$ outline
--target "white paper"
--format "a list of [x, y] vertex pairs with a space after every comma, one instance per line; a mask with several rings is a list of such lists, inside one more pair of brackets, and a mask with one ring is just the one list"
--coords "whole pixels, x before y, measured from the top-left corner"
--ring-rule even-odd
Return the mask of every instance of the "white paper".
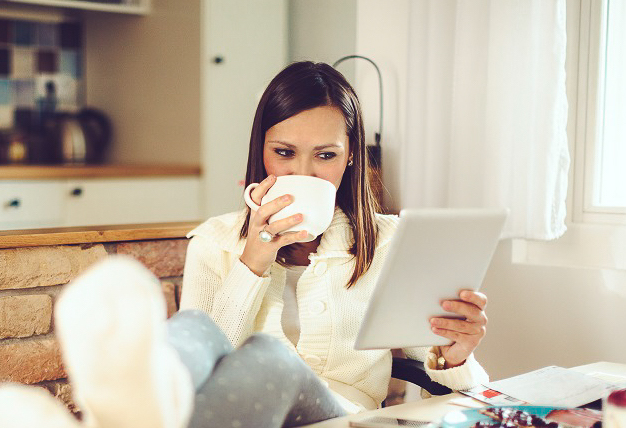
[[588, 374], [589, 376], [606, 381], [610, 383], [616, 384], [622, 388], [626, 388], [626, 376], [623, 376], [612, 374], [601, 372], [593, 372]]
[[534, 405], [576, 407], [592, 402], [607, 395], [616, 388], [616, 384], [578, 372], [560, 367], [550, 366], [541, 369], [499, 381], [491, 382], [486, 385], [490, 388]]
[[483, 385], [479, 385], [470, 389], [457, 391], [472, 398], [478, 400], [491, 406], [504, 406], [523, 405], [528, 403], [510, 396], [494, 390]]

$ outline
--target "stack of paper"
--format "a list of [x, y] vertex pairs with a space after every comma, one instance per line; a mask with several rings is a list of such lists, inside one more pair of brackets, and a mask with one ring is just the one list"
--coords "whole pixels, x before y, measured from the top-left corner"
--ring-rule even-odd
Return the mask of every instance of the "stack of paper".
[[600, 373], [596, 376], [581, 373], [576, 371], [554, 366], [550, 366], [541, 369], [499, 381], [491, 382], [484, 386], [479, 387], [463, 393], [493, 405], [516, 404], [523, 402], [534, 405], [561, 407], [578, 407], [592, 402], [606, 396], [612, 391], [626, 386], [626, 378], [620, 378], [615, 377], [608, 379]]

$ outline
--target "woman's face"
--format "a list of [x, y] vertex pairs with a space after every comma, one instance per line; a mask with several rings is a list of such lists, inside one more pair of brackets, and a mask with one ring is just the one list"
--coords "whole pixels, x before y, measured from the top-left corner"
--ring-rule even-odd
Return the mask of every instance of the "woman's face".
[[278, 123], [266, 131], [263, 154], [264, 165], [267, 173], [277, 176], [288, 175], [303, 175], [312, 176], [324, 179], [334, 184], [335, 188], [339, 188], [350, 155], [349, 150], [349, 142], [344, 117], [340, 109], [328, 105], [307, 110]]

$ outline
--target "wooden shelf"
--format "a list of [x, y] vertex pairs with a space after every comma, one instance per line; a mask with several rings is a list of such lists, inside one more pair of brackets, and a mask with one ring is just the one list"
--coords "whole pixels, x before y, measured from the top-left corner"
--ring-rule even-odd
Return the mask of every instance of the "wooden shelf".
[[57, 7], [78, 9], [96, 11], [110, 12], [139, 15], [147, 15], [150, 11], [150, 4], [149, 0], [141, 0], [136, 4], [118, 4], [104, 3], [86, 0], [7, 0], [14, 3], [17, 3]]
[[148, 177], [153, 176], [157, 177], [170, 176], [199, 176], [202, 168], [198, 165], [49, 165], [0, 165], [0, 180], [15, 179], [21, 180], [26, 179], [48, 179], [71, 178], [112, 178], [135, 177]]

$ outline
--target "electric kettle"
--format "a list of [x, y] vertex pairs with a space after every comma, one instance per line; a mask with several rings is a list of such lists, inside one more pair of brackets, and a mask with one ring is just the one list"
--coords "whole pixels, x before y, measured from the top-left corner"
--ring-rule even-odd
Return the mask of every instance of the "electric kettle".
[[59, 160], [63, 163], [83, 164], [100, 163], [104, 161], [106, 150], [111, 138], [111, 123], [107, 116], [99, 110], [92, 108], [84, 108], [76, 114], [64, 113], [57, 114], [55, 118], [56, 126], [57, 151]]

